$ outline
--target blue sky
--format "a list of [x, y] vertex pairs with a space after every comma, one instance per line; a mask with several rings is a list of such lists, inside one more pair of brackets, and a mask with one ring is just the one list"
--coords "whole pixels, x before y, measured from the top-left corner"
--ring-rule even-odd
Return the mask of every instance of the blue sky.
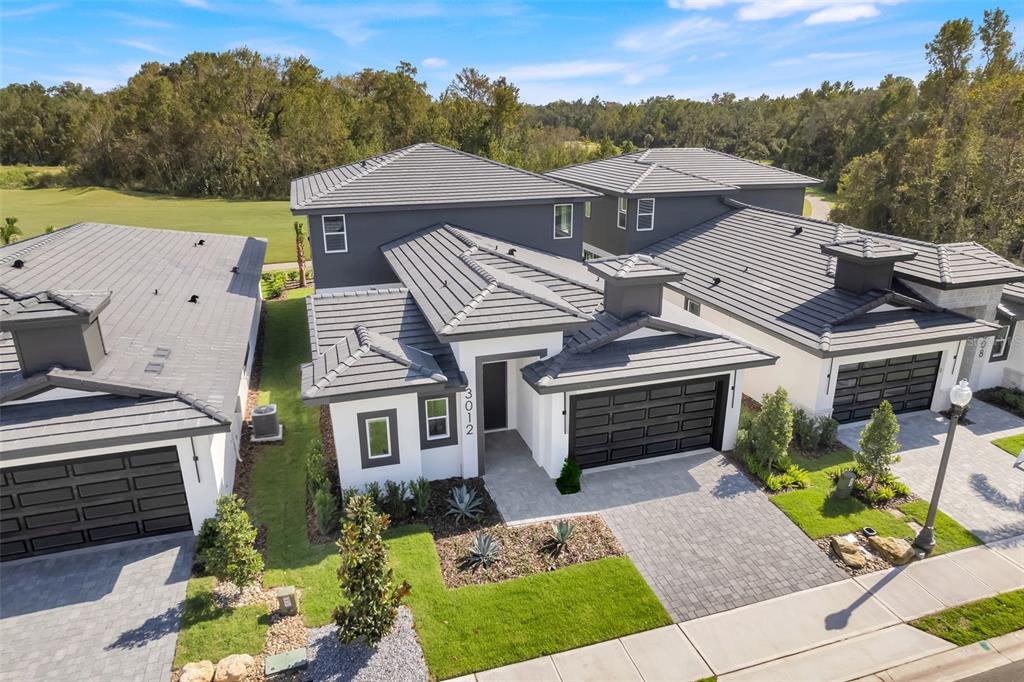
[[46, 85], [75, 79], [102, 91], [124, 83], [145, 61], [173, 62], [192, 50], [221, 50], [244, 45], [268, 54], [305, 55], [328, 74], [354, 72], [364, 67], [393, 68], [401, 59], [415, 64], [434, 95], [441, 92], [461, 66], [475, 66], [491, 76], [506, 75], [520, 87], [524, 101], [535, 103], [597, 95], [607, 100], [634, 101], [657, 94], [704, 99], [724, 90], [744, 96], [791, 94], [830, 78], [871, 86], [888, 72], [919, 78], [927, 71], [923, 48], [944, 20], [966, 16], [979, 21], [985, 7], [1002, 6], [1012, 17], [1020, 45], [1024, 44], [1024, 1], [986, 2], [891, 0], [706, 0], [522, 2], [407, 0], [369, 2], [182, 0], [49, 2], [34, 0], [3, 0], [0, 12], [0, 79], [4, 83], [37, 80]]

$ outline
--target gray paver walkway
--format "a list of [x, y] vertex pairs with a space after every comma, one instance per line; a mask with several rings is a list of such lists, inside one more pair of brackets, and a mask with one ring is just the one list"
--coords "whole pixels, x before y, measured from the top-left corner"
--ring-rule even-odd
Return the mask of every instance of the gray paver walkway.
[[514, 431], [488, 435], [485, 483], [506, 521], [524, 521], [532, 516], [544, 518], [584, 512], [600, 513], [676, 623], [841, 580], [846, 577], [810, 539], [769, 501], [742, 472], [720, 454], [710, 451], [648, 461], [629, 466], [599, 469], [584, 475], [580, 494], [560, 496], [551, 479], [534, 463], [525, 445]]
[[[1014, 458], [989, 442], [992, 438], [1024, 430], [1024, 421], [1004, 411], [977, 401], [972, 406], [969, 416], [974, 423], [957, 429], [939, 507], [986, 543], [1024, 533], [1024, 470], [1013, 467]], [[924, 411], [898, 416], [901, 429], [898, 438], [902, 446], [901, 461], [894, 466], [895, 473], [919, 496], [930, 500], [949, 422], [934, 412]], [[841, 441], [856, 450], [860, 431], [864, 427], [862, 422], [842, 425], [839, 432]]]
[[0, 680], [123, 680], [164, 682], [169, 678], [179, 627], [180, 611], [191, 566], [193, 539], [190, 533], [35, 558], [2, 565], [0, 575]]

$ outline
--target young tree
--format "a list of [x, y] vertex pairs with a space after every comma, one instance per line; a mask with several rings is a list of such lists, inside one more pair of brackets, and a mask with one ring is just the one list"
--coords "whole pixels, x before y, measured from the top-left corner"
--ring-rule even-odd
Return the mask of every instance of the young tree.
[[889, 473], [893, 464], [899, 461], [898, 452], [900, 445], [896, 438], [900, 428], [891, 405], [888, 401], [883, 401], [873, 412], [870, 420], [862, 431], [859, 440], [860, 449], [855, 455], [855, 460], [870, 477], [870, 485], [874, 485], [876, 479]]
[[774, 465], [784, 469], [788, 460], [788, 448], [793, 436], [793, 415], [787, 392], [781, 385], [776, 391], [763, 397], [761, 412], [751, 425], [751, 440], [755, 455], [770, 472]]
[[296, 260], [299, 273], [299, 286], [304, 288], [307, 286], [305, 264], [305, 246], [306, 234], [304, 225], [302, 221], [295, 220], [293, 226], [295, 236], [296, 256]]
[[346, 510], [346, 517], [338, 543], [341, 565], [338, 570], [339, 583], [348, 604], [337, 607], [334, 614], [340, 640], [347, 643], [360, 639], [371, 645], [377, 644], [392, 628], [400, 601], [411, 588], [405, 581], [399, 587], [394, 585], [393, 572], [388, 563], [388, 553], [381, 534], [390, 524], [389, 516], [375, 513], [372, 501], [365, 494], [350, 497]]
[[264, 567], [263, 559], [255, 547], [257, 532], [244, 508], [244, 501], [236, 495], [231, 494], [220, 497], [217, 502], [217, 511], [213, 521], [213, 534], [215, 538], [203, 551], [201, 559], [209, 573], [221, 580], [228, 580], [242, 587], [256, 580], [262, 572]]
[[14, 217], [6, 217], [4, 220], [4, 225], [0, 227], [0, 241], [4, 245], [8, 245], [17, 240], [22, 233], [21, 229], [17, 225], [18, 218]]

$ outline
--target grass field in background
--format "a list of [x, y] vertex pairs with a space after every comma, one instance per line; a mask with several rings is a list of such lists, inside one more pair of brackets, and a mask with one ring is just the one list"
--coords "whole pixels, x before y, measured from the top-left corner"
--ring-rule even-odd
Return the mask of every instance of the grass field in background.
[[0, 217], [16, 216], [24, 239], [44, 232], [47, 226], [61, 227], [78, 222], [101, 222], [138, 226], [260, 237], [268, 239], [267, 263], [294, 261], [294, 234], [292, 226], [294, 220], [287, 201], [259, 201], [183, 198], [154, 194], [118, 191], [93, 187], [18, 189], [0, 189]]

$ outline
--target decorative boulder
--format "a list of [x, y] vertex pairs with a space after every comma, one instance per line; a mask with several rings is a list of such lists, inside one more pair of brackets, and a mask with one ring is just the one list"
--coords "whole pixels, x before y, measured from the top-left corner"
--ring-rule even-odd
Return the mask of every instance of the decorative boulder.
[[213, 662], [206, 660], [189, 663], [184, 666], [179, 678], [179, 682], [210, 682], [214, 679], [215, 669]]
[[867, 563], [867, 559], [856, 544], [840, 536], [833, 536], [831, 539], [831, 546], [833, 550], [848, 567], [858, 569], [866, 567]]
[[226, 657], [218, 662], [213, 678], [213, 682], [240, 682], [245, 676], [249, 667], [254, 663], [253, 657], [247, 654], [234, 654]]
[[868, 538], [868, 542], [872, 549], [895, 566], [903, 565], [909, 562], [916, 555], [911, 543], [904, 539], [881, 536], [873, 536]]

